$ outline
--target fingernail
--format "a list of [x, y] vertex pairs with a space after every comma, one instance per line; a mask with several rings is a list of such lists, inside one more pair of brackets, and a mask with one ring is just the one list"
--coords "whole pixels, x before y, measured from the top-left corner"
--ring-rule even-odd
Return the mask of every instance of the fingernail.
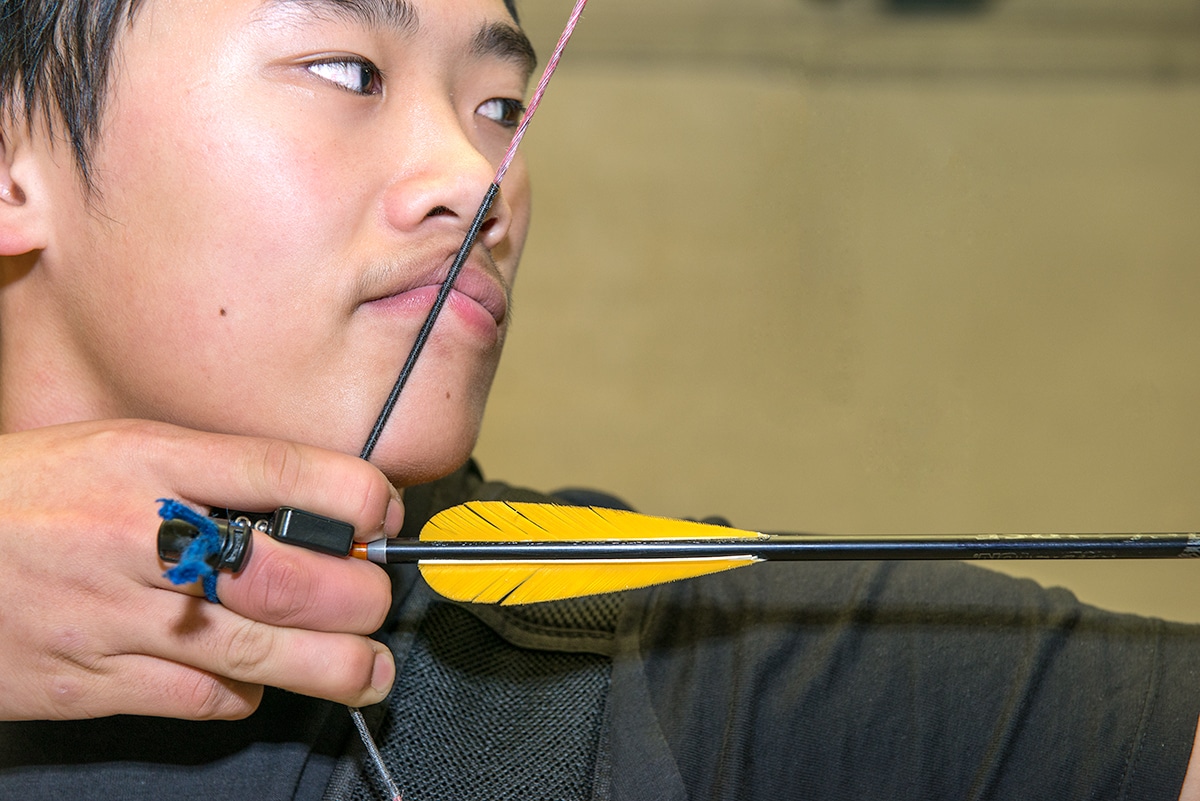
[[371, 680], [371, 687], [382, 696], [386, 696], [390, 690], [395, 678], [395, 670], [393, 658], [390, 650], [385, 647], [376, 653]]
[[404, 518], [404, 507], [400, 500], [393, 498], [389, 503], [385, 514], [384, 525], [384, 531], [389, 534], [393, 535], [399, 532], [403, 524]]

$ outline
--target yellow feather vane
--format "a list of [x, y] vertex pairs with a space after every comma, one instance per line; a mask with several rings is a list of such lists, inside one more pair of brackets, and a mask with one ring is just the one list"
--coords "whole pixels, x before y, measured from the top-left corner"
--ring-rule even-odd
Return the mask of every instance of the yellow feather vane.
[[[419, 565], [423, 577], [436, 592], [452, 600], [509, 605], [555, 600], [643, 587], [743, 567], [759, 560], [748, 555], [739, 558], [621, 559], [526, 561], [420, 560]], [[619, 510], [526, 503], [473, 502], [447, 509], [431, 519], [422, 530], [421, 541], [512, 542], [650, 540], [677, 539], [756, 539], [758, 534], [708, 524], [642, 515]]]

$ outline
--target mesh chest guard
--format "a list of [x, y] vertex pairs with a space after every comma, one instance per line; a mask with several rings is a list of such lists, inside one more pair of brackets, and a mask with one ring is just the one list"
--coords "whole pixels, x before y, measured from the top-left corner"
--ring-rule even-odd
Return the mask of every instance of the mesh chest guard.
[[[465, 801], [472, 798], [493, 801], [602, 801], [608, 797], [608, 759], [604, 734], [611, 662], [590, 644], [612, 638], [621, 601], [611, 596], [503, 610], [482, 610], [491, 626], [461, 606], [429, 598], [422, 588], [410, 600], [402, 624], [391, 640], [400, 673], [389, 699], [373, 712], [380, 717], [376, 740], [399, 788], [408, 801]], [[329, 800], [391, 801], [364, 761], [356, 760], [339, 770], [325, 797]], [[518, 647], [508, 639], [535, 643], [552, 650]]]

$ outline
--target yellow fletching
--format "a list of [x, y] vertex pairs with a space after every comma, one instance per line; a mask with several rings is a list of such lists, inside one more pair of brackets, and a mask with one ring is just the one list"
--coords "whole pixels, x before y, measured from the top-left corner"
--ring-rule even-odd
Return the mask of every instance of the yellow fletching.
[[473, 501], [444, 510], [425, 524], [420, 536], [421, 540], [498, 541], [597, 540], [702, 539], [757, 538], [757, 533], [697, 522], [650, 516], [622, 510], [547, 504]]
[[[511, 605], [563, 599], [637, 588], [723, 571], [752, 564], [756, 558], [641, 559], [582, 561], [421, 561], [422, 576], [436, 592], [453, 600]], [[421, 533], [421, 540], [454, 540], [466, 542], [503, 541], [705, 539], [755, 538], [759, 534], [714, 525], [642, 515], [621, 510], [526, 503], [472, 502], [442, 511], [428, 522]]]

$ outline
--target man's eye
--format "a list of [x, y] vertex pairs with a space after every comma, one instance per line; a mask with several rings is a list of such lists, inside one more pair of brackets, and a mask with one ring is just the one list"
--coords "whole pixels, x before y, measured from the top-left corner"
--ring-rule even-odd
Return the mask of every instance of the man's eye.
[[506, 127], [516, 127], [525, 111], [524, 104], [516, 100], [504, 98], [493, 98], [484, 102], [476, 109], [477, 113]]
[[379, 69], [366, 60], [344, 59], [315, 62], [307, 65], [307, 69], [313, 74], [356, 94], [367, 95], [378, 94], [382, 89], [382, 76]]

